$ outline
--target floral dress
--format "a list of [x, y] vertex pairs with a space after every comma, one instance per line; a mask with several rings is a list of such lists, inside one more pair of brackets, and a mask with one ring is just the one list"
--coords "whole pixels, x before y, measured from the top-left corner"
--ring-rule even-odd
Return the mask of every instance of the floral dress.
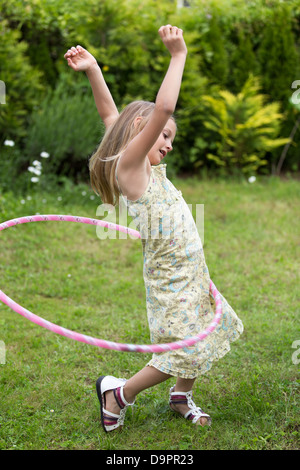
[[[209, 290], [210, 278], [203, 251], [201, 240], [191, 212], [182, 195], [166, 177], [166, 164], [152, 166], [149, 183], [143, 195], [134, 202], [122, 197], [141, 235], [144, 259], [143, 272], [146, 291], [146, 303], [151, 342], [155, 344], [173, 342], [197, 335], [208, 327], [215, 315], [215, 302]], [[224, 297], [221, 294], [222, 306], [222, 318], [216, 329], [202, 341], [198, 342], [191, 346], [161, 353], [154, 353], [148, 364], [167, 374], [184, 378], [194, 378], [210, 369], [213, 362], [224, 356], [230, 349], [230, 343], [236, 340], [243, 331], [243, 324]]]

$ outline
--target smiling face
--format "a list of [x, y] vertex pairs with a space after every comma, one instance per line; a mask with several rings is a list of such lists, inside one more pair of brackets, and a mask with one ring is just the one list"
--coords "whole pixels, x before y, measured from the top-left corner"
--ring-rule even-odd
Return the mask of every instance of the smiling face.
[[171, 117], [166, 124], [162, 132], [156, 142], [148, 153], [148, 158], [151, 165], [156, 165], [160, 164], [162, 160], [172, 149], [172, 144], [176, 134], [176, 130], [177, 130], [175, 121]]

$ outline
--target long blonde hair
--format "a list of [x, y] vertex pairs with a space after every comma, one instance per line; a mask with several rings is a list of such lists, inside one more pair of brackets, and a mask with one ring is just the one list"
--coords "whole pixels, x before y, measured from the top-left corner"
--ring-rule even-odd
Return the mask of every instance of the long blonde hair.
[[[144, 128], [154, 108], [155, 104], [147, 101], [135, 101], [126, 106], [114, 123], [107, 129], [99, 146], [95, 152], [91, 157], [89, 161], [90, 180], [92, 188], [101, 198], [104, 203], [116, 205], [120, 194], [118, 187], [115, 180], [115, 171], [118, 160], [131, 140]], [[135, 121], [137, 117], [142, 117], [143, 119]]]

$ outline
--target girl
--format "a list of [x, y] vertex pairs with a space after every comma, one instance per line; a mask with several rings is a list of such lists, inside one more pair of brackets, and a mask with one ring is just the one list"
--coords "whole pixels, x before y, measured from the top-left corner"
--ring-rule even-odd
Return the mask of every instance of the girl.
[[[196, 335], [207, 327], [215, 314], [215, 302], [209, 291], [210, 279], [196, 225], [190, 211], [181, 194], [166, 177], [166, 164], [161, 162], [171, 150], [177, 129], [173, 115], [179, 94], [187, 52], [182, 30], [167, 24], [159, 29], [159, 34], [171, 56], [169, 66], [154, 103], [139, 101], [131, 103], [119, 114], [96, 60], [86, 50], [79, 46], [70, 48], [65, 55], [69, 66], [77, 71], [85, 71], [89, 79], [98, 111], [106, 127], [106, 132], [97, 150], [91, 158], [89, 166], [92, 187], [105, 203], [115, 204], [118, 197], [122, 197], [142, 234], [144, 265], [143, 269], [146, 292], [147, 312], [152, 343], [172, 342]], [[170, 389], [169, 402], [171, 409], [197, 425], [211, 425], [211, 417], [196, 406], [192, 398], [192, 387], [197, 376], [206, 372], [214, 362], [230, 351], [230, 342], [236, 340], [243, 331], [242, 323], [222, 295], [222, 320], [218, 328], [204, 340], [190, 347], [153, 355], [149, 363], [135, 375], [127, 380], [103, 375], [97, 380], [96, 387], [100, 405], [102, 426], [107, 433], [123, 425], [126, 410], [140, 392], [175, 376], [177, 382]], [[169, 217], [167, 227], [163, 226], [163, 221], [176, 206], [173, 217]]]

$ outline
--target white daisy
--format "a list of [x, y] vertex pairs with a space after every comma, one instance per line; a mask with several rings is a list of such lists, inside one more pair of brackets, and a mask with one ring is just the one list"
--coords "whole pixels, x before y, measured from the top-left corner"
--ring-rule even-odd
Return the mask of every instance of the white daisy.
[[28, 171], [37, 175], [37, 176], [41, 175], [41, 172], [39, 168], [30, 166], [29, 168], [28, 166]]
[[13, 147], [15, 145], [14, 141], [10, 140], [5, 140], [4, 143], [5, 146], [8, 146]]
[[43, 158], [49, 158], [50, 154], [47, 152], [44, 151], [40, 153], [40, 156]]

